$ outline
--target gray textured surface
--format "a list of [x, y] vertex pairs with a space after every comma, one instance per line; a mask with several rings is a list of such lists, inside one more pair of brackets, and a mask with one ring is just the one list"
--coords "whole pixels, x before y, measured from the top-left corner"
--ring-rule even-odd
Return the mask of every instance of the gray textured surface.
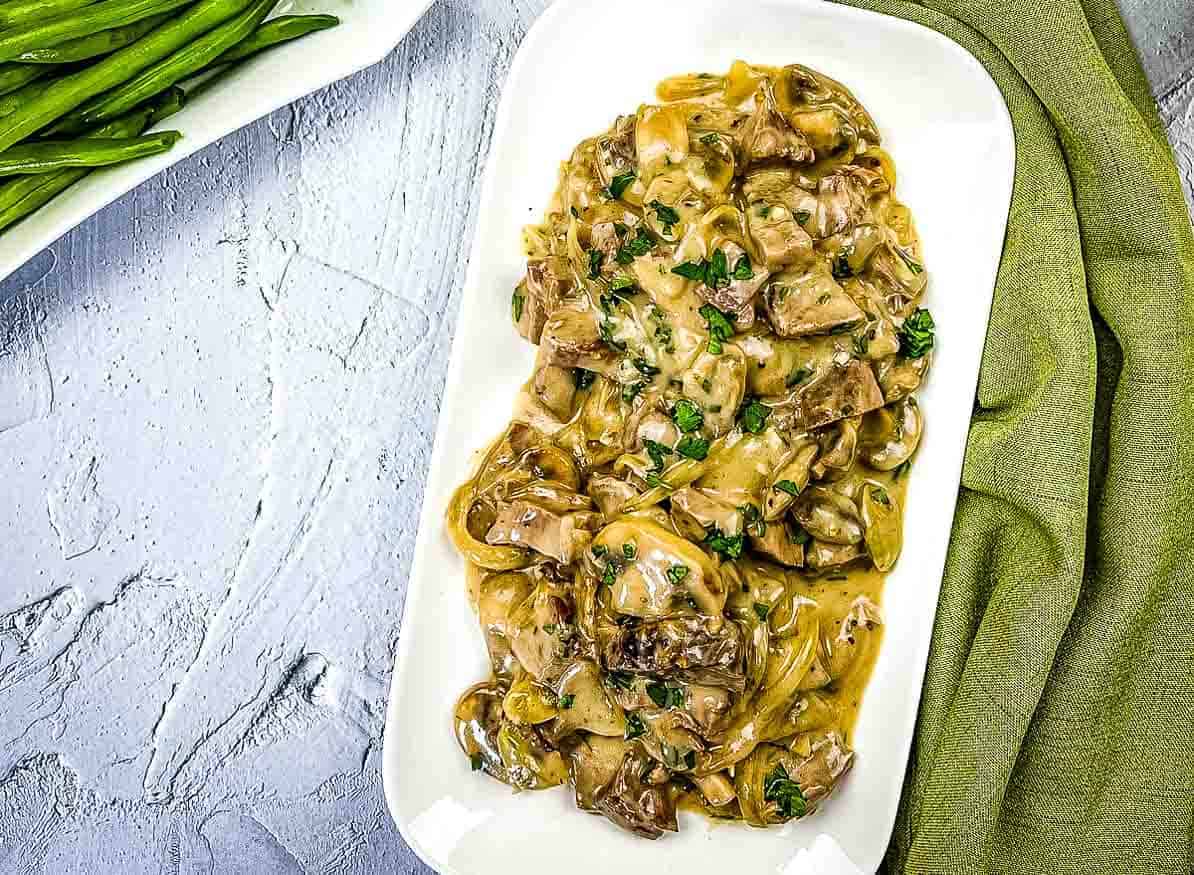
[[[497, 94], [514, 51], [543, 0], [441, 0], [386, 62], [231, 136], [132, 193], [63, 239], [0, 288], [0, 872], [423, 872], [387, 817], [380, 783], [380, 736], [406, 575], [476, 201], [476, 169], [486, 153]], [[1194, 184], [1194, 14], [1188, 0], [1122, 0], [1175, 144], [1188, 187]]]

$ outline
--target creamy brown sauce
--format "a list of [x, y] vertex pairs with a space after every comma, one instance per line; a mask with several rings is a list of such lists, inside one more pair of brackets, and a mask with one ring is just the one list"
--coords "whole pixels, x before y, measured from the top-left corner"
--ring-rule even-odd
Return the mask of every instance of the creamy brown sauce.
[[853, 731], [883, 638], [883, 579], [898, 560], [902, 542], [905, 477], [924, 427], [915, 394], [928, 369], [934, 326], [920, 305], [927, 281], [910, 212], [895, 198], [896, 172], [869, 114], [841, 84], [804, 67], [769, 68], [736, 63], [726, 76], [690, 75], [660, 85], [660, 105], [644, 106], [573, 150], [541, 224], [525, 229], [527, 273], [510, 300], [518, 331], [539, 348], [534, 373], [516, 398], [512, 420], [452, 499], [448, 530], [469, 566], [465, 583], [491, 658], [491, 676], [463, 694], [455, 709], [455, 735], [474, 769], [525, 791], [571, 784], [578, 805], [648, 839], [676, 829], [676, 805], [764, 827], [813, 813], [854, 764]]

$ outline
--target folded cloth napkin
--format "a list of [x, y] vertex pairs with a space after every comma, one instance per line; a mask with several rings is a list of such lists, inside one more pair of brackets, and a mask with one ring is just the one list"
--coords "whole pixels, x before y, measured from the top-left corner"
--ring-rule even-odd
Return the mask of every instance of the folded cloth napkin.
[[[1173, 159], [1139, 62], [1113, 0], [840, 0], [922, 23], [958, 42], [986, 66], [1008, 102], [1018, 143], [1015, 188], [917, 729], [900, 812], [884, 868], [892, 873], [1091, 873], [1183, 873], [1194, 871], [1194, 325], [1194, 240]], [[941, 155], [943, 172], [963, 156]]]

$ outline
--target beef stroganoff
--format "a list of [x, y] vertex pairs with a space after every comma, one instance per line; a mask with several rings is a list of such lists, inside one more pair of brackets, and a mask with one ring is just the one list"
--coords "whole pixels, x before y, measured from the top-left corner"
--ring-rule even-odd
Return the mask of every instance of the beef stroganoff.
[[533, 375], [518, 400], [513, 420], [450, 502], [448, 530], [469, 568], [468, 583], [490, 659], [492, 676], [463, 693], [454, 710], [456, 738], [473, 768], [523, 791], [570, 784], [578, 806], [649, 839], [677, 829], [678, 806], [763, 827], [811, 814], [854, 764], [851, 730], [880, 643], [882, 580], [901, 554], [904, 481], [925, 424], [915, 396], [929, 366], [935, 333], [930, 312], [920, 307], [927, 280], [911, 215], [895, 196], [896, 171], [870, 115], [843, 85], [802, 65], [773, 68], [736, 62], [727, 75], [676, 76], [658, 86], [658, 101], [579, 145], [565, 164], [542, 224], [526, 229], [527, 271], [510, 300], [516, 330], [539, 348]]

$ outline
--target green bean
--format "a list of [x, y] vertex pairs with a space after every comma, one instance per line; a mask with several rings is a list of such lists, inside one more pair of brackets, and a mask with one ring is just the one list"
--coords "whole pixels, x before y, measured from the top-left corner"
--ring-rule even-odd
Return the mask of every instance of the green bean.
[[62, 130], [69, 133], [75, 125], [88, 126], [120, 115], [152, 96], [208, 66], [230, 48], [242, 42], [252, 33], [276, 4], [277, 0], [253, 0], [244, 11], [121, 86], [89, 103], [63, 121]]
[[0, 28], [9, 28], [32, 22], [42, 21], [95, 3], [97, 0], [8, 0], [0, 4]]
[[147, 127], [151, 127], [180, 111], [185, 105], [187, 96], [183, 89], [176, 87], [172, 87], [155, 99], [152, 104], [153, 111], [148, 123]]
[[50, 47], [62, 42], [93, 35], [104, 30], [128, 25], [189, 4], [194, 0], [104, 0], [79, 12], [0, 32], [0, 61], [14, 60], [25, 52]]
[[50, 72], [43, 67], [32, 65], [4, 63], [0, 65], [0, 95], [10, 93], [47, 74]]
[[216, 59], [215, 64], [222, 64], [240, 61], [276, 45], [300, 38], [311, 33], [328, 29], [340, 25], [340, 19], [332, 15], [293, 15], [278, 17], [264, 23], [249, 37]]
[[107, 54], [131, 44], [169, 19], [169, 13], [150, 17], [122, 27], [113, 28], [48, 47], [27, 51], [18, 56], [17, 60], [29, 64], [65, 64], [89, 59]]
[[55, 80], [51, 79], [43, 79], [34, 81], [12, 93], [0, 96], [0, 119], [9, 115], [41, 96]]
[[[87, 176], [91, 171], [87, 169], [71, 169], [48, 175], [20, 177], [0, 186], [0, 231], [41, 208], [59, 194]], [[183, 93], [178, 89], [172, 89], [163, 98], [92, 131], [86, 137], [100, 139], [138, 136], [147, 128], [178, 111], [183, 105]]]
[[0, 120], [0, 150], [5, 149], [32, 135], [87, 101], [128, 81], [249, 6], [251, 0], [204, 0], [174, 20], [152, 32], [135, 43], [101, 60], [82, 71], [55, 82], [38, 100]]
[[52, 173], [66, 169], [84, 167], [99, 167], [122, 163], [142, 157], [157, 155], [170, 150], [181, 138], [181, 134], [175, 130], [135, 138], [113, 139], [85, 139], [66, 141], [19, 144], [0, 153], [0, 177]]

